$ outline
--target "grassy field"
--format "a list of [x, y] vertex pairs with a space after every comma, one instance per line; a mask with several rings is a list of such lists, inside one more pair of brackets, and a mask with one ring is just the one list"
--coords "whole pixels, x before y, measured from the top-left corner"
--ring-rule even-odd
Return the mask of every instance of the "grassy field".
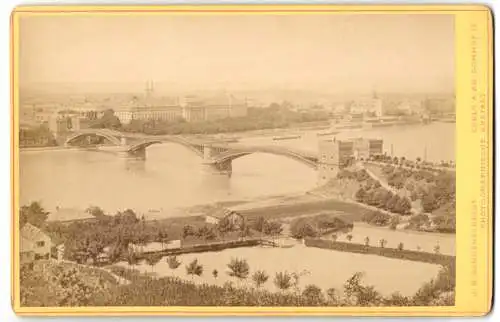
[[333, 199], [323, 199], [325, 200], [320, 200], [301, 203], [280, 205], [244, 210], [239, 212], [250, 220], [261, 216], [269, 220], [283, 218], [307, 215], [308, 214], [314, 214], [322, 212], [329, 211], [347, 214], [350, 216], [353, 221], [361, 221], [363, 213], [367, 209], [357, 204]]

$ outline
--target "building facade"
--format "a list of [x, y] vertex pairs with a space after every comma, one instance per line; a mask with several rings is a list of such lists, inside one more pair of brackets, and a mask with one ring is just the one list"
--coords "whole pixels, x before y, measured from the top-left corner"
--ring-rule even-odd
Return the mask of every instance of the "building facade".
[[68, 115], [64, 114], [54, 113], [48, 122], [49, 130], [52, 134], [54, 138], [57, 142], [62, 143], [67, 137], [73, 133], [90, 127], [92, 120], [85, 117], [80, 116], [80, 114]]
[[224, 224], [231, 230], [237, 230], [243, 227], [245, 221], [244, 217], [240, 214], [234, 211], [228, 209], [222, 208], [218, 208], [213, 211], [207, 215], [206, 214], [205, 221], [207, 223], [217, 225], [224, 221]]
[[52, 245], [51, 238], [43, 232], [37, 227], [34, 226], [27, 222], [20, 230], [20, 253], [21, 263], [24, 263], [39, 259], [49, 259], [51, 255], [51, 251]]
[[114, 109], [115, 114], [119, 119], [121, 123], [127, 124], [134, 120], [151, 121], [176, 121], [183, 119], [188, 122], [195, 122], [210, 121], [228, 118], [243, 117], [247, 115], [248, 109], [246, 101], [238, 100], [231, 95], [227, 95], [220, 97], [207, 98], [203, 99], [193, 95], [189, 95], [182, 98], [164, 98], [146, 97], [143, 99], [136, 98], [126, 106], [120, 108]]
[[183, 114], [182, 107], [178, 105], [173, 105], [171, 106], [150, 106], [126, 108], [119, 109], [115, 110], [115, 115], [117, 116], [121, 123], [128, 124], [133, 120], [152, 121], [166, 121], [166, 122], [179, 120], [179, 119], [183, 118]]
[[354, 146], [353, 145], [355, 159], [360, 160], [366, 160], [375, 155], [379, 155], [383, 154], [383, 140], [379, 139], [367, 139], [359, 138], [353, 140]]
[[318, 183], [321, 185], [325, 184], [331, 180], [336, 179], [339, 171], [353, 164], [357, 160], [365, 160], [374, 155], [378, 155], [383, 153], [383, 140], [376, 139], [355, 138], [357, 139], [339, 140], [334, 139], [322, 141], [319, 142], [318, 177]]
[[225, 96], [202, 99], [195, 96], [187, 96], [182, 100], [183, 116], [185, 120], [189, 122], [206, 121], [210, 121], [228, 118], [245, 117], [248, 113], [248, 105], [246, 100], [239, 100], [231, 95], [225, 95]]
[[344, 140], [340, 140], [332, 139], [334, 140], [320, 141], [319, 143], [318, 176], [320, 185], [324, 184], [331, 180], [336, 178], [339, 171], [344, 168], [347, 167], [354, 154], [354, 144], [352, 141]]
[[383, 103], [381, 99], [377, 98], [367, 98], [363, 99], [359, 99], [352, 102], [350, 108], [350, 114], [370, 114], [374, 116], [380, 117], [384, 115], [383, 110]]

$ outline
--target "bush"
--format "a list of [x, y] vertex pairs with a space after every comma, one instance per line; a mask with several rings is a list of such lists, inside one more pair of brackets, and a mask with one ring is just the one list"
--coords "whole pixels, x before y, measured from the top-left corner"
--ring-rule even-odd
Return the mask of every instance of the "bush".
[[429, 221], [429, 216], [428, 216], [424, 214], [418, 214], [411, 217], [410, 216], [409, 224], [409, 228], [419, 229], [423, 227], [422, 226], [428, 225]]
[[296, 239], [301, 239], [307, 237], [316, 237], [318, 233], [317, 230], [309, 220], [305, 218], [297, 218], [291, 222], [290, 227], [291, 236]]
[[435, 226], [437, 231], [442, 232], [452, 233], [456, 232], [456, 218], [453, 216], [440, 215], [433, 217], [432, 221]]
[[362, 217], [362, 221], [363, 221], [372, 225], [381, 226], [386, 226], [388, 225], [390, 220], [391, 220], [391, 216], [387, 214], [383, 213], [379, 211], [367, 211]]

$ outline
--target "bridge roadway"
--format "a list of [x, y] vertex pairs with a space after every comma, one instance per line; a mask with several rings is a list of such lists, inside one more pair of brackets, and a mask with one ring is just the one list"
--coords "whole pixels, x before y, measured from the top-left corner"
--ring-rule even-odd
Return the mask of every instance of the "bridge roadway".
[[[284, 156], [302, 163], [316, 170], [319, 168], [319, 159], [318, 154], [302, 151], [280, 146], [252, 146], [229, 142], [218, 139], [206, 138], [175, 136], [170, 135], [156, 136], [150, 136], [142, 134], [117, 132], [112, 130], [104, 129], [86, 129], [75, 133], [66, 140], [67, 145], [78, 142], [79, 138], [83, 138], [91, 136], [97, 136], [106, 139], [120, 153], [135, 157], [146, 158], [145, 149], [153, 144], [170, 143], [180, 144], [193, 152], [203, 159], [203, 164], [214, 172], [232, 174], [232, 161], [238, 158], [255, 153], [265, 153]], [[368, 173], [372, 178], [378, 181], [388, 190], [394, 192], [392, 188], [385, 181], [380, 179], [373, 173], [360, 164]]]
[[232, 173], [232, 160], [254, 153], [266, 153], [284, 156], [299, 161], [312, 168], [317, 169], [318, 163], [318, 159], [317, 155], [311, 153], [278, 146], [251, 146], [234, 143], [229, 140], [225, 141], [220, 139], [189, 137], [167, 135], [159, 136], [150, 136], [142, 134], [119, 132], [107, 129], [85, 129], [77, 132], [66, 140], [66, 145], [72, 145], [87, 137], [94, 136], [103, 138], [120, 152], [136, 157], [141, 157], [145, 158], [145, 149], [151, 145], [170, 142], [182, 145], [195, 153], [203, 159], [203, 163], [220, 172]]

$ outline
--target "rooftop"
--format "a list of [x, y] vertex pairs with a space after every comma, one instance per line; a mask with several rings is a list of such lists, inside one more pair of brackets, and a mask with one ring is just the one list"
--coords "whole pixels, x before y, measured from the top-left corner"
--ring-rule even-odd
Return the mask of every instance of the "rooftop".
[[216, 208], [210, 212], [206, 214], [206, 216], [222, 219], [227, 216], [233, 214], [238, 214], [238, 213], [232, 210], [225, 208]]
[[47, 236], [42, 230], [35, 226], [29, 223], [27, 223], [21, 228], [20, 232], [21, 238], [31, 241], [34, 241], [44, 237]]
[[56, 210], [55, 211], [50, 213], [47, 220], [50, 221], [69, 221], [86, 219], [93, 218], [93, 216], [83, 210], [74, 208], [56, 208]]

